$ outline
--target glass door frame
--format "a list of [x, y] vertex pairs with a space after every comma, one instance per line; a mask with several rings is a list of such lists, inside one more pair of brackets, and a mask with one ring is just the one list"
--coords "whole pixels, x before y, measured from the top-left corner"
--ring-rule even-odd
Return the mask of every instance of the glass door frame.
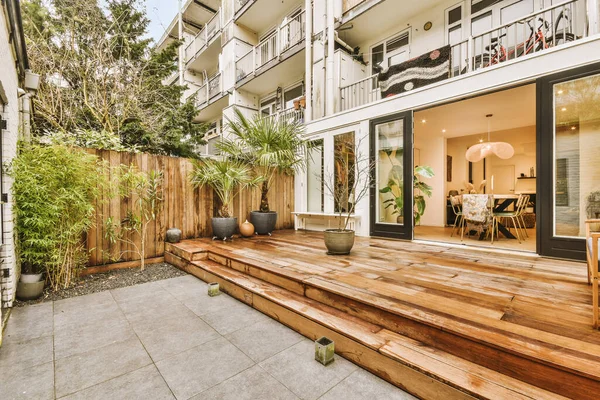
[[411, 110], [371, 120], [369, 132], [369, 146], [370, 162], [377, 166], [376, 141], [376, 126], [385, 123], [404, 119], [403, 130], [403, 181], [411, 184], [404, 184], [403, 193], [404, 200], [403, 207], [404, 221], [402, 225], [398, 224], [385, 224], [377, 222], [378, 192], [376, 177], [376, 167], [372, 169], [370, 180], [370, 236], [376, 236], [409, 240], [413, 240], [413, 235], [414, 219], [413, 214], [414, 205], [413, 180], [413, 143], [414, 141], [413, 136], [414, 132], [413, 127], [413, 111]]
[[590, 76], [600, 74], [600, 63], [596, 63], [539, 78], [537, 82], [537, 172], [537, 193], [536, 197], [538, 202], [536, 221], [537, 230], [537, 253], [544, 256], [581, 260], [586, 260], [585, 238], [560, 237], [554, 235], [554, 154], [555, 150], [554, 129], [554, 97], [553, 86], [557, 84]]

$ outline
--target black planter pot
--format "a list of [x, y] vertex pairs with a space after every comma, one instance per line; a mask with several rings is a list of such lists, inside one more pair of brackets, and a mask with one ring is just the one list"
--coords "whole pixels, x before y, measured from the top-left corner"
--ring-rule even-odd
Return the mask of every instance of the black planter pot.
[[275, 228], [277, 220], [277, 212], [273, 211], [265, 212], [255, 211], [251, 211], [251, 222], [255, 228], [255, 232], [260, 235], [270, 235]]
[[213, 217], [211, 221], [212, 226], [213, 230], [213, 239], [221, 239], [226, 240], [227, 238], [231, 238], [236, 231], [237, 227], [237, 218], [229, 218]]

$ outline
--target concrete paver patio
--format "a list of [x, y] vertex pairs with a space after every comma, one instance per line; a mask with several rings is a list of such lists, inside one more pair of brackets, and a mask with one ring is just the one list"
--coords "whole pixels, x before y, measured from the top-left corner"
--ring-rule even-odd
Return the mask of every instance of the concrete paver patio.
[[313, 342], [246, 305], [224, 294], [212, 298], [207, 295], [207, 285], [193, 276], [185, 276], [68, 299], [13, 309], [0, 353], [0, 399], [191, 399], [368, 399], [415, 399], [409, 395], [339, 356], [333, 364], [324, 368], [314, 360], [314, 346]]

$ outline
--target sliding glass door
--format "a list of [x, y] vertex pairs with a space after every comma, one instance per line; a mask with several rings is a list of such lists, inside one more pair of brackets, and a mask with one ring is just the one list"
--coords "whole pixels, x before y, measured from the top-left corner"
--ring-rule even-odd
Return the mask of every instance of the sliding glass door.
[[541, 147], [538, 169], [541, 182], [540, 204], [542, 205], [539, 223], [541, 254], [558, 257], [585, 259], [585, 219], [600, 218], [600, 64], [566, 72], [540, 80], [538, 94], [541, 98], [541, 119], [538, 129], [538, 141]]
[[398, 238], [411, 240], [413, 236], [413, 191], [412, 186], [413, 172], [413, 143], [412, 112], [406, 112], [371, 121], [370, 128], [370, 158], [375, 167], [371, 179], [370, 207], [371, 235]]

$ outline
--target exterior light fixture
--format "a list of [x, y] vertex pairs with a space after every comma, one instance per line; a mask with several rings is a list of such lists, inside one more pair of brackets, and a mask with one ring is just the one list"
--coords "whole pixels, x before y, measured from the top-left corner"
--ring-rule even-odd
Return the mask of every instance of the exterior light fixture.
[[490, 136], [491, 118], [494, 114], [489, 114], [485, 116], [488, 118], [488, 141], [484, 143], [481, 141], [477, 144], [470, 147], [466, 153], [466, 159], [470, 162], [477, 162], [489, 156], [494, 155], [502, 159], [508, 159], [514, 156], [514, 150], [513, 146], [505, 142], [490, 142]]

